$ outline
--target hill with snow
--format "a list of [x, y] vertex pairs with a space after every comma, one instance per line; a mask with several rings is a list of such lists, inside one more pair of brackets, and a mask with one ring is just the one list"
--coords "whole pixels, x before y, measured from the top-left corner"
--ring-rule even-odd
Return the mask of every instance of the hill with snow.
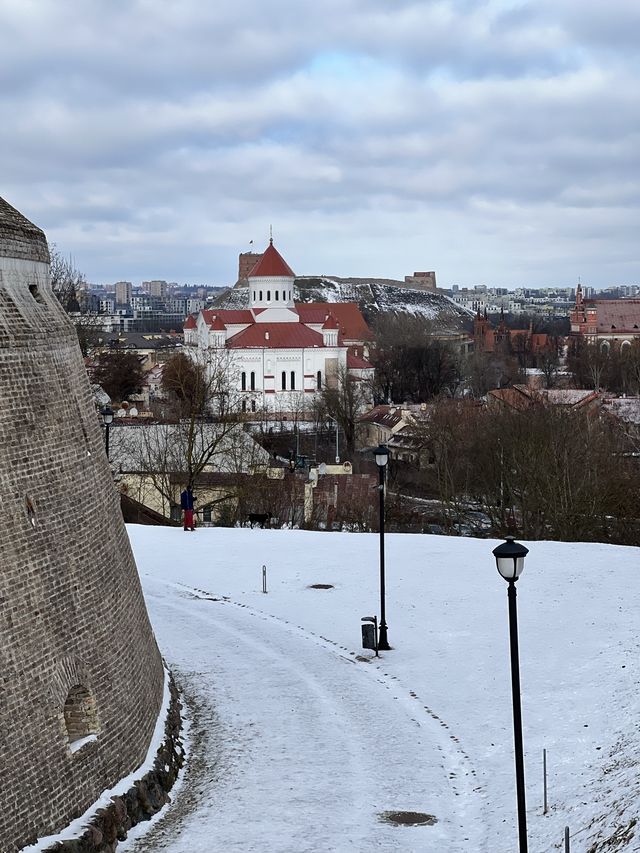
[[[435, 332], [462, 332], [464, 322], [473, 315], [441, 293], [417, 290], [404, 287], [402, 282], [389, 279], [365, 278], [348, 278], [303, 276], [295, 278], [296, 301], [307, 302], [357, 302], [367, 322], [372, 322], [380, 314], [404, 315], [420, 317], [429, 322]], [[237, 285], [217, 298], [215, 306], [221, 308], [245, 308], [248, 304], [248, 287]]]
[[[283, 853], [321, 853], [375, 849], [405, 853], [514, 853], [517, 837], [506, 585], [496, 571], [491, 541], [438, 536], [393, 534], [386, 537], [387, 618], [392, 649], [377, 658], [360, 647], [360, 617], [379, 612], [378, 535], [274, 530], [201, 529], [191, 534], [175, 528], [128, 527], [158, 642], [183, 691], [191, 719], [190, 764], [172, 805], [118, 850], [183, 853], [267, 850]], [[518, 589], [522, 695], [530, 850], [543, 853], [561, 850], [565, 825], [570, 827], [573, 850], [608, 853], [640, 850], [637, 822], [640, 797], [639, 649], [640, 645], [640, 549], [597, 544], [532, 542]], [[392, 810], [421, 812], [434, 818], [422, 826], [393, 826], [383, 819]], [[549, 812], [542, 814], [542, 748], [548, 755]], [[262, 593], [262, 566], [266, 567], [268, 593]]]

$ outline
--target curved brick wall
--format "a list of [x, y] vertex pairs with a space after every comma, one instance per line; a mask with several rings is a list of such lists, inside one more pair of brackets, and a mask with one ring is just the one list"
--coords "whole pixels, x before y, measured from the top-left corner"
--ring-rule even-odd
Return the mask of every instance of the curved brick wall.
[[[35, 839], [57, 831], [88, 808], [104, 790], [137, 767], [144, 759], [160, 708], [163, 684], [161, 660], [149, 622], [136, 570], [111, 477], [75, 332], [49, 287], [47, 246], [43, 233], [0, 198], [0, 745], [3, 753], [0, 780], [0, 851], [12, 853]], [[70, 689], [79, 685], [91, 694], [99, 730], [96, 739], [72, 753], [63, 711]]]

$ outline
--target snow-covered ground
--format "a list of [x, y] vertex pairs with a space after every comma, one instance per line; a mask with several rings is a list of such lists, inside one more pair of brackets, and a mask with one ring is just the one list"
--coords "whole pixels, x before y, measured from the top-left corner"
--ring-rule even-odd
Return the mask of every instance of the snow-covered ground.
[[[506, 585], [496, 572], [491, 541], [433, 536], [387, 535], [387, 618], [392, 649], [378, 659], [360, 648], [360, 617], [379, 612], [377, 535], [255, 530], [202, 529], [186, 535], [181, 529], [128, 527], [159, 644], [186, 695], [191, 715], [191, 762], [172, 806], [121, 846], [124, 851], [286, 851], [292, 853], [368, 850], [445, 853], [514, 853], [517, 843]], [[561, 850], [565, 824], [570, 827], [573, 851], [588, 851], [597, 840], [633, 835], [627, 828], [640, 812], [640, 701], [639, 696], [640, 598], [639, 549], [598, 545], [533, 542], [518, 589], [523, 712], [530, 851]], [[438, 820], [431, 825], [406, 827], [385, 824], [378, 815], [389, 810], [426, 812]], [[548, 753], [550, 813], [542, 815], [542, 748]], [[640, 850], [640, 831], [636, 838], [593, 850]], [[267, 565], [268, 593], [262, 594], [262, 564]], [[333, 584], [329, 590], [309, 588], [316, 583]]]

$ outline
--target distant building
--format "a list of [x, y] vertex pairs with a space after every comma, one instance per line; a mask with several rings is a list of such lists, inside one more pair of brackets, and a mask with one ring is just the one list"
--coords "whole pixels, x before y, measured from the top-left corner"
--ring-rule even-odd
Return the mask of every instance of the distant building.
[[150, 295], [150, 296], [162, 299], [166, 298], [168, 291], [168, 283], [164, 280], [153, 280], [149, 281], [142, 281], [142, 290]]
[[575, 340], [583, 340], [592, 344], [598, 344], [605, 349], [612, 347], [623, 349], [630, 346], [633, 340], [640, 338], [640, 299], [583, 299], [582, 285], [578, 284], [576, 291], [576, 302], [570, 316], [571, 326], [570, 337]]
[[429, 271], [427, 272], [415, 272], [410, 276], [405, 276], [404, 280], [405, 286], [414, 289], [431, 291], [436, 292], [436, 277], [434, 271]]
[[125, 306], [130, 304], [132, 296], [132, 283], [127, 281], [115, 282], [115, 300], [117, 305]]
[[300, 412], [326, 388], [336, 388], [348, 377], [355, 381], [373, 378], [374, 369], [367, 359], [367, 345], [372, 335], [356, 303], [295, 303], [293, 299], [295, 275], [271, 242], [247, 276], [249, 304], [245, 310], [220, 309], [200, 311], [197, 316], [190, 315], [184, 326], [185, 345], [198, 351], [204, 360], [208, 356], [224, 356], [232, 385], [240, 395], [242, 411]]

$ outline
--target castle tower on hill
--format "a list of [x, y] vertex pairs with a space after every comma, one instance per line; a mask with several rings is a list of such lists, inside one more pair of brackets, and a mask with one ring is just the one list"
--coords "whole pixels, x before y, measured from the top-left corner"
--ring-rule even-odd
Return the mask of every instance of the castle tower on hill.
[[0, 851], [10, 853], [59, 830], [85, 811], [102, 793], [138, 767], [145, 758], [161, 706], [164, 676], [161, 659], [147, 616], [137, 573], [113, 484], [75, 332], [50, 288], [48, 247], [43, 233], [0, 197], [0, 592], [0, 742], [2, 746], [2, 773], [0, 777]]

